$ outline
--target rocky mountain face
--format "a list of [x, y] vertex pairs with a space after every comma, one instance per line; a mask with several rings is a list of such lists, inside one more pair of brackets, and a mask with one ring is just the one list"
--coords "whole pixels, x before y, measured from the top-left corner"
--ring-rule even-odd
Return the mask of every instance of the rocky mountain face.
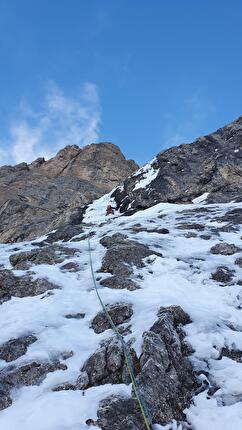
[[24, 163], [14, 166], [4, 166], [0, 168], [0, 242], [13, 242], [32, 238], [46, 233], [56, 228], [60, 225], [70, 224], [77, 224], [81, 222], [83, 211], [87, 204], [111, 190], [137, 169], [135, 162], [125, 159], [118, 147], [110, 143], [101, 143], [87, 146], [82, 149], [76, 146], [68, 146], [62, 150], [54, 157], [46, 162], [42, 157], [29, 164]]
[[[89, 205], [81, 227], [76, 225], [74, 230], [62, 228], [42, 239], [14, 244], [2, 244], [0, 251], [0, 428], [6, 429], [39, 430], [75, 430], [93, 428], [103, 430], [147, 430], [132, 387], [125, 360], [123, 342], [126, 346], [150, 424], [150, 430], [172, 430], [241, 429], [242, 369], [242, 203], [220, 204], [159, 204], [129, 216], [105, 216], [105, 207], [110, 198], [108, 194]], [[110, 327], [110, 323], [99, 302], [91, 275], [90, 256], [93, 262], [98, 292], [119, 332], [118, 338]], [[90, 254], [87, 239], [90, 239]]]
[[209, 135], [201, 137], [191, 144], [185, 144], [160, 152], [152, 162], [142, 168], [136, 173], [124, 181], [124, 186], [117, 189], [113, 194], [121, 212], [127, 212], [132, 213], [138, 210], [147, 208], [159, 202], [180, 203], [191, 203], [193, 199], [203, 194], [208, 193], [206, 201], [210, 203], [236, 201], [242, 201], [242, 116], [239, 119]]
[[[0, 429], [29, 430], [148, 430], [135, 395], [127, 365], [126, 353], [138, 385], [150, 430], [229, 430], [242, 428], [241, 404], [242, 400], [242, 226], [241, 159], [242, 119], [190, 145], [185, 145], [162, 152], [150, 163], [132, 175], [120, 186], [120, 177], [132, 173], [136, 168], [135, 163], [124, 159], [118, 148], [110, 144], [90, 145], [82, 150], [74, 146], [66, 148], [49, 161], [38, 159], [30, 165], [5, 166], [0, 169], [2, 203], [1, 212], [2, 239], [9, 243], [0, 245]], [[111, 194], [101, 195], [113, 186], [117, 186], [113, 194], [120, 208], [114, 215], [104, 216]], [[100, 301], [100, 297], [118, 332], [114, 331]], [[45, 237], [31, 238], [45, 233]]]

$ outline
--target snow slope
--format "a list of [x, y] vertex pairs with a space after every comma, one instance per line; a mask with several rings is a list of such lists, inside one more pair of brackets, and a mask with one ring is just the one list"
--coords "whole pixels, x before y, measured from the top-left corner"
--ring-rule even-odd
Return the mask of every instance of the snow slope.
[[[105, 251], [99, 240], [104, 235], [111, 235], [118, 232], [126, 234], [130, 238], [149, 245], [151, 249], [162, 252], [163, 258], [155, 256], [149, 260], [144, 268], [134, 270], [141, 288], [134, 291], [109, 289], [98, 284], [104, 303], [128, 302], [133, 304], [134, 313], [131, 319], [132, 332], [128, 337], [135, 337], [135, 349], [140, 351], [142, 333], [153, 325], [159, 306], [179, 305], [190, 315], [192, 322], [185, 327], [187, 339], [194, 351], [191, 358], [194, 367], [200, 374], [199, 378], [209, 385], [206, 389], [194, 396], [194, 402], [186, 412], [187, 420], [193, 430], [240, 430], [242, 426], [242, 363], [221, 355], [222, 347], [242, 351], [242, 286], [238, 283], [242, 278], [242, 268], [235, 264], [235, 259], [242, 254], [228, 255], [215, 255], [210, 252], [212, 246], [223, 241], [241, 246], [241, 230], [228, 232], [215, 231], [225, 224], [214, 219], [236, 208], [242, 209], [242, 203], [207, 205], [199, 203], [188, 205], [160, 204], [129, 217], [123, 216], [105, 217], [104, 210], [111, 198], [107, 195], [93, 203], [88, 209], [84, 220], [86, 229], [80, 236], [92, 232], [96, 234], [91, 238], [92, 256], [96, 271], [100, 268]], [[73, 355], [63, 362], [68, 366], [67, 370], [50, 373], [40, 385], [24, 387], [12, 393], [13, 405], [0, 412], [0, 429], [8, 430], [88, 430], [87, 419], [95, 420], [99, 401], [111, 393], [130, 394], [131, 386], [109, 384], [87, 389], [84, 393], [80, 391], [51, 391], [58, 384], [75, 381], [84, 362], [96, 349], [100, 341], [110, 336], [111, 330], [96, 335], [90, 327], [90, 322], [100, 309], [91, 278], [87, 239], [79, 242], [66, 242], [64, 246], [77, 248], [76, 254], [65, 261], [79, 263], [80, 269], [77, 273], [60, 270], [63, 263], [51, 266], [44, 264], [31, 266], [35, 277], [43, 277], [60, 286], [52, 295], [44, 294], [35, 297], [13, 298], [1, 305], [0, 322], [0, 344], [22, 335], [33, 334], [39, 339], [29, 347], [27, 353], [12, 363], [17, 365], [35, 360], [51, 360], [60, 357], [63, 352], [73, 351]], [[14, 245], [0, 245], [0, 265], [10, 269], [9, 256], [14, 253], [33, 248], [29, 242], [18, 244], [19, 251], [14, 251]], [[235, 272], [232, 285], [221, 285], [210, 277], [218, 266], [226, 266]], [[179, 229], [179, 223], [199, 223], [206, 227], [203, 231]], [[64, 315], [79, 312], [86, 314], [84, 319], [67, 319]], [[153, 429], [182, 429], [175, 421], [168, 426], [157, 425]], [[148, 230], [161, 227], [169, 229], [169, 234], [164, 235]], [[138, 223], [148, 231], [136, 232], [132, 227]], [[208, 394], [210, 384], [219, 388], [213, 394]], [[211, 212], [188, 212], [201, 208], [207, 209]], [[1, 369], [5, 368], [8, 364], [0, 359]], [[206, 234], [211, 236], [206, 240], [200, 236]], [[13, 271], [21, 277], [24, 271]], [[98, 273], [103, 279], [109, 275]]]

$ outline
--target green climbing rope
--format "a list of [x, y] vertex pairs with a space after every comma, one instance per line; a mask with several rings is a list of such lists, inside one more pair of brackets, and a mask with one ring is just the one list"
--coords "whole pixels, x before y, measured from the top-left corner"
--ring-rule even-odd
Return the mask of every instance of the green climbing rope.
[[103, 310], [106, 315], [111, 327], [118, 338], [121, 342], [123, 347], [124, 354], [126, 366], [128, 371], [133, 388], [137, 402], [139, 406], [143, 419], [145, 424], [146, 430], [152, 430], [151, 418], [150, 417], [146, 406], [142, 398], [139, 388], [138, 383], [133, 370], [132, 364], [127, 347], [122, 335], [120, 334], [105, 305], [103, 302], [98, 290], [96, 283], [95, 274], [93, 266], [90, 240], [88, 237], [88, 244], [89, 258], [92, 277], [94, 287], [98, 298], [100, 303]]

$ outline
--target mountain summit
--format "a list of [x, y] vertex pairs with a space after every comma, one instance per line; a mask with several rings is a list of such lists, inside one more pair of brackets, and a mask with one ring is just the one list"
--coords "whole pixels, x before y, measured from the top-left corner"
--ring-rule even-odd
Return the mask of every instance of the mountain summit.
[[0, 242], [13, 242], [33, 238], [56, 228], [60, 225], [70, 222], [77, 223], [81, 220], [81, 215], [84, 207], [95, 199], [110, 191], [138, 168], [137, 164], [133, 161], [125, 159], [119, 148], [111, 143], [100, 143], [86, 146], [82, 149], [75, 145], [68, 146], [58, 152], [56, 156], [47, 161], [43, 158], [39, 158], [30, 164], [22, 163], [15, 166], [4, 166], [0, 168], [0, 217], [1, 221], [0, 232]]

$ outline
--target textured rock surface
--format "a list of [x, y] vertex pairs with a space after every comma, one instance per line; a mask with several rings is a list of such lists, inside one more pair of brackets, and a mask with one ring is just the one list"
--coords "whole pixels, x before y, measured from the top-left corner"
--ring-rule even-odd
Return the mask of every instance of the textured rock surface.
[[241, 269], [242, 267], [242, 257], [240, 257], [235, 260], [235, 264], [239, 266]]
[[74, 255], [77, 250], [69, 248], [65, 248], [57, 245], [53, 246], [46, 246], [39, 248], [35, 248], [31, 250], [18, 253], [11, 255], [9, 259], [12, 266], [16, 269], [25, 270], [30, 268], [32, 264], [49, 264], [51, 265], [63, 262], [66, 256], [70, 256]]
[[126, 236], [121, 234], [116, 234], [112, 236], [107, 236], [101, 239], [100, 243], [104, 246], [108, 248], [102, 262], [101, 272], [108, 272], [114, 275], [119, 276], [129, 277], [132, 273], [132, 264], [138, 268], [144, 267], [143, 259], [152, 255], [162, 256], [161, 254], [151, 250], [146, 246], [140, 243], [135, 241], [127, 240]]
[[149, 186], [145, 188], [134, 188], [137, 182], [145, 177], [145, 172], [127, 178], [124, 183], [124, 187], [116, 190], [113, 194], [121, 212], [131, 213], [154, 205], [159, 202], [183, 203], [190, 202], [195, 198], [205, 193], [209, 193], [207, 200], [210, 203], [234, 201], [242, 201], [242, 116], [239, 119], [209, 135], [199, 138], [191, 144], [185, 144], [168, 149], [159, 153], [151, 166], [157, 174]]
[[32, 280], [31, 276], [27, 275], [27, 276], [18, 277], [13, 274], [10, 270], [2, 269], [4, 270], [0, 270], [0, 303], [11, 299], [11, 297], [22, 297], [35, 296], [43, 293], [49, 290], [56, 289], [61, 288], [45, 279], [40, 279]]
[[234, 272], [230, 269], [224, 266], [219, 266], [213, 274], [212, 272], [211, 278], [214, 280], [223, 284], [226, 284], [232, 281]]
[[241, 249], [233, 244], [228, 244], [230, 243], [222, 242], [224, 243], [219, 243], [213, 246], [210, 251], [214, 254], [228, 255], [232, 255], [240, 251], [241, 251]]
[[114, 289], [127, 289], [131, 291], [135, 290], [135, 289], [139, 288], [137, 283], [131, 279], [127, 277], [119, 276], [111, 276], [111, 277], [103, 279], [100, 283], [102, 285], [109, 288]]
[[78, 225], [81, 221], [85, 206], [93, 200], [111, 190], [137, 169], [137, 165], [132, 161], [125, 159], [118, 147], [109, 143], [102, 143], [96, 145], [92, 144], [82, 149], [74, 145], [66, 147], [50, 160], [38, 159], [29, 165], [22, 163], [16, 166], [4, 166], [0, 168], [0, 216], [1, 220], [0, 231], [0, 241], [5, 243], [30, 239], [54, 229], [62, 225]]
[[[115, 325], [118, 325], [128, 321], [131, 317], [133, 313], [132, 309], [132, 305], [124, 303], [118, 303], [111, 305], [107, 306], [107, 310]], [[96, 333], [101, 333], [106, 330], [110, 328], [110, 324], [104, 312], [103, 311], [98, 313], [92, 321], [91, 326], [95, 332]]]
[[[129, 385], [130, 381], [127, 369], [125, 363], [125, 359], [122, 344], [115, 336], [101, 343], [100, 347], [85, 363], [81, 371], [81, 373], [77, 381], [77, 385], [78, 389], [83, 389], [94, 386], [109, 383], [115, 384], [120, 383], [125, 383]], [[129, 351], [133, 364], [134, 371], [138, 372], [139, 366], [137, 357], [133, 349], [129, 346]]]
[[[161, 308], [158, 315], [158, 319], [148, 332], [145, 332], [143, 336], [142, 352], [139, 361], [137, 378], [142, 396], [146, 403], [153, 422], [165, 424], [174, 419], [180, 420], [183, 419], [183, 410], [189, 403], [193, 391], [196, 385], [191, 366], [187, 358], [187, 348], [183, 343], [183, 336], [181, 326], [191, 321], [188, 316], [179, 306], [172, 306], [168, 308]], [[109, 397], [100, 402], [98, 413], [98, 425], [104, 430], [122, 430], [127, 429], [144, 430], [145, 426], [133, 394], [132, 398], [124, 398], [116, 396]]]
[[0, 410], [4, 409], [9, 406], [10, 406], [12, 402], [11, 397], [11, 390], [19, 388], [23, 386], [38, 385], [41, 383], [49, 372], [53, 372], [57, 370], [66, 370], [67, 366], [57, 361], [55, 362], [48, 362], [44, 363], [32, 362], [19, 367], [11, 366], [8, 367], [1, 372], [0, 379]]
[[35, 336], [31, 335], [27, 336], [23, 336], [17, 339], [13, 339], [7, 342], [2, 345], [0, 345], [0, 358], [1, 360], [5, 360], [6, 362], [10, 362], [15, 360], [26, 353], [28, 346], [35, 342], [37, 339]]

